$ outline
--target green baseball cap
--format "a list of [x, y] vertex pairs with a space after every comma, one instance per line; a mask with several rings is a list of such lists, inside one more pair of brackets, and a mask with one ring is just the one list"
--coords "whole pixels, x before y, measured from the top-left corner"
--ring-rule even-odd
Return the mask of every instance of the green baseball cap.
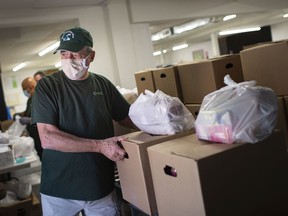
[[55, 50], [54, 54], [59, 50], [65, 50], [73, 52], [77, 52], [79, 51], [85, 46], [93, 47], [93, 40], [90, 33], [86, 30], [80, 27], [75, 27], [68, 30], [61, 34], [60, 39], [60, 43], [59, 47]]

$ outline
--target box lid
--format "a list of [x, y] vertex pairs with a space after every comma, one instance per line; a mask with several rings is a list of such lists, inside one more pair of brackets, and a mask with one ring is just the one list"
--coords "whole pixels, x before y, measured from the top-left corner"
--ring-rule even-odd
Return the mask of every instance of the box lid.
[[283, 46], [282, 45], [286, 46], [284, 45], [288, 45], [288, 40], [282, 40], [280, 41], [268, 42], [254, 45], [254, 46], [249, 47], [240, 51], [240, 55], [244, 53], [249, 52], [251, 51], [260, 49], [269, 47], [277, 45]]
[[159, 151], [160, 151], [164, 154], [172, 154], [193, 159], [197, 161], [201, 159], [221, 152], [244, 145], [245, 144], [231, 144], [215, 143], [198, 139], [196, 134], [192, 134], [187, 136], [168, 141], [149, 147], [148, 150]]
[[137, 145], [146, 144], [153, 144], [157, 142], [159, 142], [159, 140], [163, 141], [188, 135], [195, 133], [195, 128], [193, 128], [187, 131], [183, 132], [171, 135], [153, 135], [146, 133], [142, 131], [138, 131], [134, 132], [124, 135], [128, 139], [123, 143], [128, 142], [133, 143]]

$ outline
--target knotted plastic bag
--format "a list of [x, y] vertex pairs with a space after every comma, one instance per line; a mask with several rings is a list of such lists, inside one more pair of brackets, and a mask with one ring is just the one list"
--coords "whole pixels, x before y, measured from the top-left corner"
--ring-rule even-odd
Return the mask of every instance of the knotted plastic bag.
[[176, 97], [172, 97], [166, 94], [159, 90], [154, 93], [148, 90], [145, 90], [145, 94], [141, 93], [137, 99], [130, 107], [129, 116], [133, 122], [138, 128], [144, 132], [151, 134], [158, 135], [166, 135], [173, 134], [186, 131], [194, 127], [195, 119], [189, 111], [180, 100], [180, 99]]
[[275, 127], [277, 122], [278, 112], [277, 96], [272, 89], [265, 87], [257, 86], [255, 81], [242, 82], [237, 84], [231, 79], [229, 75], [224, 76], [224, 83], [228, 85], [205, 96], [202, 102], [199, 113], [195, 122], [196, 133], [199, 139], [207, 140], [215, 142], [228, 143], [255, 143], [265, 139], [271, 134]]

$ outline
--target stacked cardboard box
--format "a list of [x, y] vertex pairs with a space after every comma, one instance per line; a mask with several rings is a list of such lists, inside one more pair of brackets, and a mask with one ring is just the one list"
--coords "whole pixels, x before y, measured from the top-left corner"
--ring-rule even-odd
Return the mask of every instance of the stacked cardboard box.
[[234, 81], [238, 83], [243, 81], [242, 67], [239, 53], [233, 55], [227, 55], [216, 58], [201, 61], [188, 64], [179, 65], [177, 66], [179, 73], [180, 80], [182, 91], [184, 104], [196, 119], [197, 116], [200, 109], [203, 98], [208, 94], [221, 88], [225, 86], [224, 82], [224, 78], [228, 73]]
[[162, 68], [158, 68], [144, 71], [136, 72], [135, 77], [138, 93], [139, 94], [143, 93], [146, 89], [151, 91], [154, 92], [159, 89], [160, 90], [166, 94], [167, 94], [173, 97], [178, 97], [181, 101], [182, 99], [182, 94], [180, 82], [177, 67], [173, 66], [169, 66], [171, 67]]
[[165, 141], [195, 133], [194, 130], [184, 132], [173, 135], [166, 135], [160, 136], [150, 135], [146, 133], [140, 131], [132, 133], [125, 135], [128, 139], [121, 142], [124, 148], [128, 154], [129, 158], [122, 161], [117, 162], [117, 166], [123, 198], [130, 203], [142, 211], [149, 215], [157, 215], [157, 207], [155, 197], [153, 184], [151, 175], [149, 162], [147, 148], [151, 146]]
[[284, 99], [286, 98], [284, 97], [278, 96], [278, 119], [276, 127], [277, 130], [281, 130], [284, 133], [287, 145], [288, 147], [288, 131], [287, 114], [287, 106], [288, 101]]
[[190, 111], [194, 118], [196, 119], [201, 107], [201, 103], [196, 103], [198, 104], [185, 104], [186, 108]]
[[135, 78], [138, 94], [139, 95], [145, 91], [146, 89], [151, 91], [154, 92], [156, 91], [155, 87], [155, 83], [154, 82], [152, 70], [147, 70], [143, 71], [140, 71], [136, 73], [135, 74]]
[[240, 53], [241, 60], [243, 71], [244, 80], [248, 81], [253, 80], [257, 81], [257, 85], [261, 86], [265, 86], [270, 88], [274, 90], [278, 97], [279, 105], [279, 110], [278, 123], [277, 128], [282, 130], [286, 133], [286, 137], [288, 137], [287, 128], [288, 116], [287, 118], [288, 110], [288, 87], [287, 83], [288, 77], [288, 41], [280, 41], [278, 42], [274, 42], [257, 45], [253, 46], [250, 48], [242, 50]]
[[239, 54], [223, 55], [216, 58], [177, 65], [165, 68], [153, 69], [139, 72], [135, 74], [135, 78], [138, 91], [139, 94], [143, 92], [147, 89], [154, 92], [158, 89], [171, 96], [178, 97], [185, 105], [195, 118], [196, 117], [201, 105], [203, 98], [208, 94], [225, 86], [224, 81], [225, 75], [229, 74], [234, 81], [238, 83], [243, 81], [243, 77], [241, 60]]
[[236, 82], [243, 82], [243, 77], [240, 56], [237, 54], [234, 55], [227, 55], [216, 58], [201, 61], [188, 64], [179, 65], [177, 66], [179, 73], [181, 88], [182, 88], [183, 100], [185, 104], [198, 104], [202, 103], [203, 98], [208, 94], [225, 86], [224, 82], [224, 78], [228, 73], [232, 79]]
[[228, 73], [234, 81], [238, 83], [243, 81], [242, 67], [239, 53], [232, 55], [227, 55], [207, 60], [180, 65], [177, 66], [179, 72], [180, 82], [182, 90], [183, 97], [183, 101], [185, 105], [195, 118], [196, 118], [201, 106], [202, 101], [204, 97], [208, 94], [221, 88], [225, 86], [224, 82], [224, 78]]
[[[260, 45], [267, 48], [273, 45], [277, 45], [277, 52], [282, 53], [279, 61], [274, 59], [279, 57], [273, 52], [274, 58], [270, 57], [260, 58], [265, 52], [260, 52], [254, 47], [239, 54], [222, 56], [218, 58], [189, 63], [167, 68], [144, 71], [135, 74], [138, 91], [140, 93], [147, 89], [153, 92], [159, 89], [171, 96], [180, 97], [195, 118], [199, 112], [203, 98], [208, 94], [225, 86], [224, 81], [225, 74], [229, 74], [236, 83], [253, 80], [257, 81], [258, 85], [271, 87], [277, 92], [279, 111], [277, 129], [270, 137], [263, 141], [255, 144], [224, 144], [214, 143], [198, 140], [196, 135], [191, 134], [179, 137], [170, 137], [166, 141], [160, 137], [154, 137], [144, 140], [136, 136], [140, 134], [131, 134], [127, 141], [123, 142], [124, 148], [128, 151], [129, 159], [117, 163], [123, 197], [129, 202], [149, 215], [185, 215], [234, 215], [282, 215], [287, 213], [282, 201], [287, 199], [287, 159], [286, 142], [287, 134], [288, 86], [278, 86], [277, 79], [281, 79], [281, 85], [286, 81], [284, 71], [288, 71], [288, 65], [282, 57], [288, 59], [287, 43], [282, 42], [278, 44], [266, 44]], [[261, 74], [266, 66], [257, 69], [257, 65], [270, 63], [271, 58], [284, 69], [279, 73], [280, 68], [275, 66], [272, 73], [268, 72]], [[272, 79], [266, 79], [267, 74]], [[258, 76], [254, 77], [257, 70]], [[270, 84], [275, 84], [275, 89]], [[246, 69], [252, 66], [252, 70]], [[270, 80], [272, 82], [264, 84]]]
[[186, 136], [168, 141], [147, 148], [149, 158], [159, 215], [172, 216], [185, 216], [189, 215], [206, 216], [212, 216], [219, 215], [223, 216], [264, 215], [284, 215], [288, 213], [286, 203], [288, 191], [287, 188], [287, 153], [283, 133], [277, 132], [265, 140], [255, 144], [224, 144], [214, 143], [198, 140], [196, 134]]
[[4, 207], [0, 207], [0, 216], [18, 216], [22, 215], [32, 216], [38, 216], [42, 215], [41, 204], [33, 192], [30, 197], [26, 199], [22, 200], [20, 200], [14, 204], [10, 206]]
[[242, 65], [243, 70], [244, 80], [256, 80], [259, 86], [266, 86], [273, 89], [279, 97], [280, 96], [288, 95], [288, 87], [287, 83], [288, 75], [287, 70], [288, 72], [288, 41], [282, 41], [280, 42], [272, 42], [270, 43], [252, 47], [252, 48], [241, 50], [240, 54]]

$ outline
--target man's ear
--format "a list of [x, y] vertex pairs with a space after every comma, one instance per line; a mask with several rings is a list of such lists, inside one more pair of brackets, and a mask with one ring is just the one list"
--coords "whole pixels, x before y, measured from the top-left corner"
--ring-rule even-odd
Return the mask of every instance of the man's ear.
[[93, 62], [95, 57], [95, 51], [91, 51], [90, 54], [90, 58], [91, 58], [90, 62]]

